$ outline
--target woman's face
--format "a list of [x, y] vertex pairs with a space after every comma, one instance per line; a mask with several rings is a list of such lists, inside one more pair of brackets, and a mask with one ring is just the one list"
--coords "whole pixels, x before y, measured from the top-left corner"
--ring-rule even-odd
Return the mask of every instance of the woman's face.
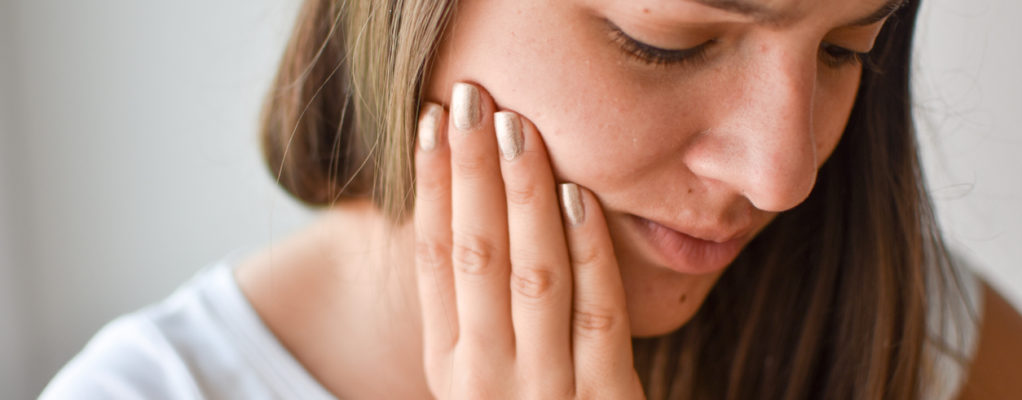
[[851, 111], [862, 69], [852, 52], [869, 52], [883, 24], [885, 0], [461, 0], [425, 88], [428, 100], [450, 105], [450, 86], [457, 81], [476, 82], [489, 91], [499, 108], [516, 111], [531, 120], [543, 136], [557, 180], [573, 182], [591, 189], [602, 202], [620, 266], [634, 336], [660, 335], [678, 328], [692, 316], [728, 263], [777, 214], [804, 201], [814, 184], [818, 168], [835, 148]]

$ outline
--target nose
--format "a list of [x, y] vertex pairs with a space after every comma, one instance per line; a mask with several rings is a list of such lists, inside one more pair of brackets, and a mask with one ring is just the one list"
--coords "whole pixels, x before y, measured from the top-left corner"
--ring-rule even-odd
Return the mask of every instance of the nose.
[[729, 82], [721, 93], [726, 93], [718, 102], [708, 102], [709, 128], [695, 138], [685, 156], [685, 163], [697, 176], [722, 183], [745, 197], [757, 208], [767, 211], [784, 211], [801, 203], [809, 194], [815, 182], [817, 169], [816, 146], [813, 129], [813, 108], [817, 69], [815, 48], [810, 51], [775, 45], [771, 47], [762, 47], [747, 59], [743, 65], [729, 70], [731, 75], [719, 82]]

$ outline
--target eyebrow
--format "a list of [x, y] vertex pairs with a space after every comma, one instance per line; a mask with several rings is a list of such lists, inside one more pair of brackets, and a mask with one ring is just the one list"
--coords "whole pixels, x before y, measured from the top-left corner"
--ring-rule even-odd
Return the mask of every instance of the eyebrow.
[[[692, 0], [703, 5], [722, 10], [750, 16], [761, 22], [772, 23], [779, 23], [791, 17], [775, 10], [768, 8], [749, 0]], [[892, 15], [897, 11], [908, 3], [908, 0], [889, 0], [882, 7], [866, 16], [853, 21], [845, 26], [854, 27], [867, 26], [879, 22]]]

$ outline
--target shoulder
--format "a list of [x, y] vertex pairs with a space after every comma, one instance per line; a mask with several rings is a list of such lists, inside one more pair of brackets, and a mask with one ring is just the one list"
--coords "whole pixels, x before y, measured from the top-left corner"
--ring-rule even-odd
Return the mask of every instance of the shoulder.
[[[102, 327], [79, 353], [54, 376], [40, 398], [215, 398], [234, 397], [267, 391], [248, 356], [251, 352], [242, 350], [248, 340], [258, 332], [249, 320], [236, 288], [232, 290], [231, 269], [226, 262], [208, 265], [164, 300], [132, 313], [120, 316]], [[223, 381], [233, 382], [230, 388], [222, 385]]]
[[984, 307], [979, 328], [977, 351], [969, 370], [968, 377], [960, 398], [965, 399], [988, 399], [1015, 398], [1022, 393], [1022, 315], [991, 286], [983, 284]]
[[986, 399], [1013, 398], [1022, 392], [1022, 316], [998, 291], [976, 274], [973, 262], [960, 253], [951, 252], [950, 270], [935, 268], [929, 276], [928, 293], [928, 337], [924, 354], [926, 358], [922, 391], [928, 399]]
[[198, 390], [190, 380], [186, 365], [160, 331], [142, 314], [136, 313], [122, 316], [106, 324], [88, 343], [84, 349], [59, 371], [42, 392], [40, 399], [77, 398], [200, 398]]
[[922, 398], [944, 400], [956, 398], [961, 391], [967, 376], [971, 360], [975, 357], [979, 334], [979, 327], [984, 309], [982, 280], [974, 271], [973, 264], [959, 253], [951, 252], [947, 263], [938, 263], [927, 268], [927, 311], [926, 316], [927, 332], [923, 347], [920, 388]]

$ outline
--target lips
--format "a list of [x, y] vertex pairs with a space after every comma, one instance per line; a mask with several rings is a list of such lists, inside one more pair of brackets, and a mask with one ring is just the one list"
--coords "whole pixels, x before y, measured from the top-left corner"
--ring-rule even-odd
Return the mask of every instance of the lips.
[[664, 266], [679, 272], [689, 274], [704, 274], [717, 272], [725, 268], [738, 254], [745, 243], [745, 232], [711, 232], [707, 231], [688, 233], [669, 227], [664, 224], [636, 216], [632, 216], [635, 223]]
[[650, 220], [641, 217], [637, 217], [645, 222], [659, 225], [666, 228], [693, 238], [705, 241], [719, 243], [724, 243], [744, 236], [744, 231], [727, 231], [719, 230], [715, 231], [707, 230], [699, 230], [691, 228], [684, 228], [668, 223]]

